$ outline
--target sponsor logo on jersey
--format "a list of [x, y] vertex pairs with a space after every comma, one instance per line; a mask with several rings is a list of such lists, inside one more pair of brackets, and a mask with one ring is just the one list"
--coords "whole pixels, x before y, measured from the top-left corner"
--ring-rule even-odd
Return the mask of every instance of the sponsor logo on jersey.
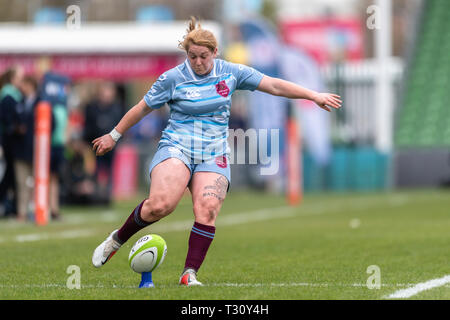
[[196, 88], [192, 89], [187, 89], [186, 92], [186, 97], [189, 99], [197, 98], [201, 96], [200, 93], [199, 89], [195, 89]]

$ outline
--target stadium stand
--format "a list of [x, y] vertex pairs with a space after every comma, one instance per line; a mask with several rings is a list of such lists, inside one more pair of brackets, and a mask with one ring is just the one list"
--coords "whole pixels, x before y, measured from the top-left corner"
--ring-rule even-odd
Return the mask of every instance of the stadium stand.
[[398, 148], [421, 147], [441, 147], [450, 146], [450, 112], [447, 99], [450, 83], [449, 79], [450, 71], [450, 60], [448, 54], [450, 47], [450, 1], [444, 0], [426, 0], [419, 32], [409, 65], [409, 69], [405, 86], [403, 105], [397, 116], [397, 123], [395, 133], [395, 143]]

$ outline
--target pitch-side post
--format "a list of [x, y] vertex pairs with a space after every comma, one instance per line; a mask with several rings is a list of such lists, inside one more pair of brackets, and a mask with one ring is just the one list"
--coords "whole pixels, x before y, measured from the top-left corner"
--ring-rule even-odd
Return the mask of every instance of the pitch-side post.
[[34, 142], [35, 146], [34, 159], [35, 185], [35, 223], [38, 225], [47, 225], [49, 218], [49, 194], [50, 148], [51, 120], [51, 108], [50, 103], [46, 101], [42, 101], [37, 105], [35, 121], [35, 137]]
[[301, 203], [303, 195], [303, 180], [302, 169], [301, 148], [300, 129], [294, 115], [292, 103], [291, 101], [288, 106], [287, 128], [286, 132], [287, 140], [287, 182], [286, 195], [288, 204], [294, 206]]

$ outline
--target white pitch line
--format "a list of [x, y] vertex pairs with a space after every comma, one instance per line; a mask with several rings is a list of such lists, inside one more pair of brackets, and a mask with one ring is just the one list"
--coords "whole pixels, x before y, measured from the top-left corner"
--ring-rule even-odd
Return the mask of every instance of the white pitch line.
[[[218, 222], [218, 226], [227, 226], [274, 219], [287, 218], [296, 216], [295, 212], [293, 212], [294, 207], [281, 207], [279, 208], [275, 208], [258, 210], [223, 216]], [[14, 237], [11, 241], [20, 243], [55, 239], [67, 239], [94, 236], [97, 232], [92, 229], [77, 229], [75, 230], [70, 230], [54, 233], [41, 233], [21, 234]], [[189, 218], [189, 220], [178, 221], [160, 224], [155, 225], [152, 229], [153, 232], [173, 232], [190, 230], [192, 228], [193, 220]], [[4, 242], [8, 240], [1, 238], [0, 242]]]
[[[323, 282], [323, 283], [293, 282], [288, 283], [217, 283], [205, 284], [205, 286], [228, 287], [322, 287], [326, 288], [339, 287], [353, 287], [358, 288], [368, 289], [366, 283], [329, 283]], [[391, 283], [393, 284], [381, 284], [381, 287], [391, 288], [397, 288], [408, 287], [414, 284]], [[450, 288], [450, 285], [446, 285], [445, 286]]]
[[[296, 212], [299, 208], [297, 207], [285, 206], [273, 208], [268, 208], [219, 216], [217, 222], [217, 226], [227, 226], [238, 225], [253, 222], [264, 221], [276, 219], [297, 217], [318, 215], [335, 212], [343, 208], [352, 209], [366, 208], [370, 204], [366, 201], [362, 202], [354, 201], [350, 204], [346, 203], [339, 203], [330, 208], [328, 205], [320, 204], [306, 205], [301, 208], [301, 212]], [[21, 243], [23, 242], [38, 241], [52, 239], [64, 239], [93, 236], [97, 233], [91, 229], [83, 230], [70, 230], [57, 233], [38, 233], [18, 235], [13, 238], [12, 241]], [[190, 230], [192, 227], [193, 219], [157, 224], [151, 227], [153, 232], [173, 232]], [[100, 216], [100, 220], [106, 222], [112, 222], [122, 218], [113, 211], [105, 211]], [[69, 218], [70, 224], [77, 224], [91, 220], [91, 217], [87, 220], [81, 215], [77, 215]], [[394, 197], [391, 205], [396, 206], [405, 203], [405, 198], [398, 198]], [[5, 242], [10, 241], [9, 239], [1, 238], [0, 242]]]
[[421, 292], [434, 288], [443, 286], [449, 283], [450, 283], [450, 275], [446, 275], [446, 276], [437, 279], [433, 279], [425, 282], [419, 283], [410, 288], [399, 290], [395, 292], [388, 296], [387, 297], [388, 299], [409, 298]]
[[[250, 211], [240, 213], [236, 212], [225, 215], [219, 215], [218, 223], [220, 223], [220, 218], [235, 215], [244, 215], [265, 212], [265, 213], [272, 212], [276, 214], [280, 211], [295, 209], [297, 210], [297, 216], [308, 216], [320, 214], [325, 214], [338, 212], [345, 208], [346, 211], [353, 210], [358, 211], [371, 207], [380, 205], [380, 199], [367, 196], [362, 196], [355, 199], [350, 202], [341, 200], [334, 200], [332, 204], [326, 203], [307, 203], [297, 207], [293, 207], [285, 206], [273, 208], [269, 208]], [[63, 220], [58, 223], [62, 226], [67, 225], [74, 225], [99, 222], [120, 222], [127, 218], [116, 210], [105, 210], [96, 215], [88, 215], [84, 213], [75, 213], [64, 215]], [[406, 204], [411, 198], [404, 195], [392, 195], [387, 197], [384, 205], [388, 205], [394, 207], [400, 206]], [[14, 221], [6, 221], [5, 223], [1, 223], [0, 227], [4, 226], [9, 229], [22, 227], [23, 223], [18, 223]], [[184, 221], [179, 222], [184, 224]]]
[[[293, 217], [298, 215], [293, 212], [294, 207], [281, 207], [277, 208], [274, 208], [257, 210], [253, 211], [244, 212], [236, 214], [225, 215], [218, 218], [217, 223], [217, 227], [236, 225], [259, 221], [263, 221], [268, 220]], [[193, 219], [178, 221], [168, 223], [160, 224], [155, 224], [152, 228], [152, 232], [167, 232], [182, 231], [191, 230], [193, 223]]]
[[[302, 287], [323, 288], [344, 287], [367, 288], [365, 283], [320, 283], [297, 282], [275, 283], [216, 283], [204, 284], [205, 287], [237, 287], [235, 288], [244, 287], [250, 288], [261, 287]], [[42, 284], [32, 284], [8, 285], [0, 284], [0, 288], [11, 289], [38, 288], [44, 289], [59, 288], [63, 288], [67, 287], [65, 283], [46, 283]], [[114, 284], [110, 285], [98, 284], [85, 284], [81, 283], [81, 289], [103, 288], [108, 289], [108, 288], [115, 289], [122, 289], [137, 288], [137, 285], [118, 285]], [[382, 284], [383, 287], [404, 287], [411, 286], [411, 284]], [[156, 286], [161, 288], [180, 287], [176, 282], [172, 285], [168, 284], [158, 285]], [[450, 288], [448, 284], [445, 286]]]
[[13, 238], [13, 241], [21, 243], [26, 242], [38, 241], [52, 239], [70, 239], [82, 237], [87, 237], [95, 234], [95, 230], [89, 229], [83, 229], [79, 230], [68, 230], [55, 233], [40, 233], [26, 234], [18, 235]]

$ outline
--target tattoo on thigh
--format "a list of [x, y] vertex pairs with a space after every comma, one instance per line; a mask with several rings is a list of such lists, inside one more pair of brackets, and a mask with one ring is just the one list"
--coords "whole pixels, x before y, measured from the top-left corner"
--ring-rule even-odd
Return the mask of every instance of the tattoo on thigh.
[[210, 191], [203, 193], [203, 197], [212, 196], [216, 198], [221, 201], [223, 201], [226, 195], [228, 185], [228, 181], [225, 177], [221, 176], [214, 181], [214, 185], [208, 185], [204, 187], [204, 191], [210, 190]]
[[218, 195], [216, 193], [210, 192], [205, 192], [204, 194], [203, 192], [203, 197], [207, 197], [211, 196], [216, 198], [220, 201], [222, 201], [225, 199], [223, 198], [222, 198]]

